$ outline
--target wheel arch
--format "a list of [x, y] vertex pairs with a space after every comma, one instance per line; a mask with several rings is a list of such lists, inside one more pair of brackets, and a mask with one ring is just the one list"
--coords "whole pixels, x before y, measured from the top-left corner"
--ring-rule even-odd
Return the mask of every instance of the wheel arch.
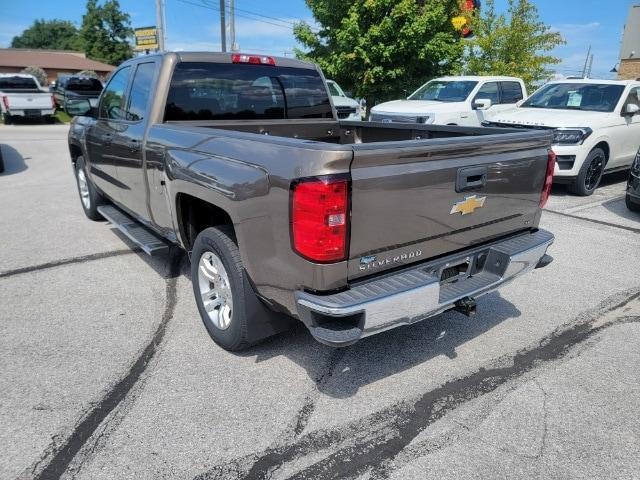
[[232, 239], [237, 243], [234, 225], [231, 215], [224, 209], [219, 206], [201, 198], [184, 192], [178, 192], [175, 197], [175, 206], [177, 227], [185, 249], [191, 251], [196, 238], [199, 233], [206, 228], [224, 226], [228, 228], [232, 235]]

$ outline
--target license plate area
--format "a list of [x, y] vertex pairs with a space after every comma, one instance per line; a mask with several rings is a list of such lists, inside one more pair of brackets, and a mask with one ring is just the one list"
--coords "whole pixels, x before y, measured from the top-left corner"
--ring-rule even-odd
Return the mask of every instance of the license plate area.
[[27, 117], [37, 117], [42, 115], [41, 112], [41, 110], [31, 109], [25, 109], [24, 111], [24, 115]]

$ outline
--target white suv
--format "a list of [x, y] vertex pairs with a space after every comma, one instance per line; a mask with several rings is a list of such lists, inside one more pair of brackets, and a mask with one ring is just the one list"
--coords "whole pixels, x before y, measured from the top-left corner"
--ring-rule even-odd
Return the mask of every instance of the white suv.
[[406, 99], [387, 102], [377, 105], [371, 109], [370, 121], [381, 122], [416, 123], [473, 126], [480, 126], [486, 114], [512, 109], [527, 95], [525, 86], [522, 80], [514, 77], [492, 76], [457, 76], [438, 78], [427, 82]]
[[554, 133], [553, 149], [557, 157], [553, 182], [569, 184], [572, 191], [579, 195], [591, 195], [598, 185], [604, 173], [630, 168], [640, 144], [640, 82], [604, 80], [580, 79], [550, 82], [539, 89], [516, 109], [491, 116], [484, 124], [488, 126], [552, 129]]

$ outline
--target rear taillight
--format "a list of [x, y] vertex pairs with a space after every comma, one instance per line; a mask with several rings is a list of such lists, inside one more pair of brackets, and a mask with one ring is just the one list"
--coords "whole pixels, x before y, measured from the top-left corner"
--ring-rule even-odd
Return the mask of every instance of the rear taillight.
[[293, 249], [304, 258], [315, 262], [324, 263], [341, 261], [347, 259], [348, 247], [349, 219], [349, 185], [348, 180], [341, 178], [320, 178], [301, 181], [293, 185], [291, 197], [291, 237]]
[[8, 97], [6, 96], [2, 96], [2, 99], [4, 107], [8, 110], [10, 108], [9, 101]]
[[253, 55], [243, 54], [232, 54], [232, 63], [239, 63], [258, 64], [276, 66], [275, 58], [268, 56]]
[[51, 108], [55, 110], [56, 106], [55, 102], [54, 97], [55, 96], [51, 95]]
[[539, 204], [541, 208], [544, 208], [549, 198], [551, 191], [553, 181], [553, 177], [556, 160], [556, 154], [551, 150], [549, 150], [546, 171], [545, 179]]

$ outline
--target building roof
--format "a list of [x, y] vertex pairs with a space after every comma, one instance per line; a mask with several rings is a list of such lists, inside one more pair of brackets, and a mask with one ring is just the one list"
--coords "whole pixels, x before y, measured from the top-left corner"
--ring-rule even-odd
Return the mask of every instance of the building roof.
[[0, 70], [4, 67], [19, 67], [36, 66], [46, 69], [77, 70], [92, 70], [102, 72], [111, 72], [116, 67], [86, 58], [84, 53], [75, 51], [57, 50], [21, 49], [8, 48], [6, 49], [0, 49]]
[[621, 60], [634, 59], [640, 58], [640, 5], [631, 5], [624, 29], [620, 57]]

